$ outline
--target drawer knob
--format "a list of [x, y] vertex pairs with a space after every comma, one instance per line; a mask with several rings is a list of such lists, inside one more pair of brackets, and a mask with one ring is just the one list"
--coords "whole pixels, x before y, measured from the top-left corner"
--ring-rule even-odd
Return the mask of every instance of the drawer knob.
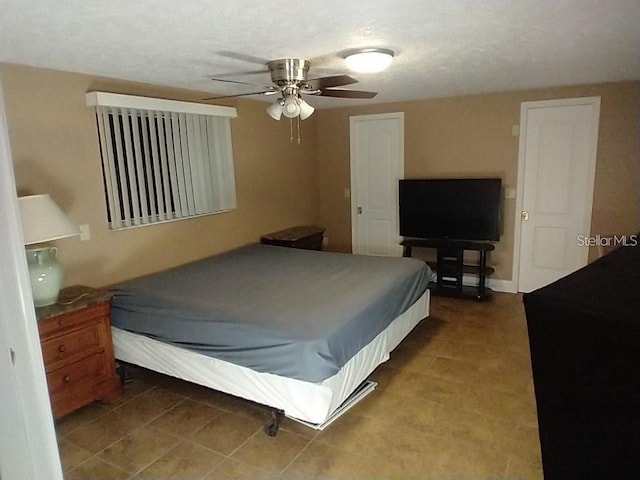
[[64, 324], [64, 320], [60, 319], [58, 322], [59, 326], [63, 326]]
[[63, 377], [64, 382], [68, 383], [72, 380], [71, 379], [70, 375], [65, 375], [64, 379]]
[[59, 346], [58, 349], [59, 352], [65, 352], [66, 350], [66, 346], [63, 344]]

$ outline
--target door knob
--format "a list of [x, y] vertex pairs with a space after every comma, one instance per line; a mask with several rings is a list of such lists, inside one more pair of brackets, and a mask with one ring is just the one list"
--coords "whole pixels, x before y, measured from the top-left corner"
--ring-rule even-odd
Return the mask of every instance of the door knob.
[[527, 221], [529, 218], [529, 213], [526, 211], [522, 211], [521, 213], [521, 217], [523, 221]]

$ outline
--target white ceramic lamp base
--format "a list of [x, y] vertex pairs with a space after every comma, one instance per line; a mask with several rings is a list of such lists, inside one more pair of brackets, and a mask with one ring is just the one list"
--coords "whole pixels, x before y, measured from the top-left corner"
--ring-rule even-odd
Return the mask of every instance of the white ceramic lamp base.
[[62, 284], [63, 274], [63, 268], [56, 258], [57, 248], [48, 246], [50, 247], [28, 248], [26, 251], [31, 287], [35, 306], [40, 307], [55, 304]]

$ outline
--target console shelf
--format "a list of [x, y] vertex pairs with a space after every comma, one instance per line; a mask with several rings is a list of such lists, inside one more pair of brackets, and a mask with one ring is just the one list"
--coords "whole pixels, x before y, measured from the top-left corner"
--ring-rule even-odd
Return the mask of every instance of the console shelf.
[[[412, 247], [437, 248], [437, 262], [427, 262], [436, 273], [437, 281], [429, 286], [435, 294], [441, 295], [473, 298], [477, 300], [488, 300], [491, 296], [492, 290], [486, 286], [486, 276], [493, 273], [494, 269], [487, 265], [487, 252], [494, 250], [495, 246], [488, 242], [454, 240], [406, 238], [400, 243], [404, 248], [404, 257], [412, 257]], [[464, 250], [479, 252], [479, 260], [477, 265], [464, 264]], [[463, 286], [463, 273], [474, 274], [478, 276], [478, 286]]]
[[[479, 265], [463, 264], [463, 273], [475, 275], [479, 275], [481, 270]], [[425, 261], [431, 268], [435, 273], [437, 270], [437, 261]], [[484, 272], [485, 270], [485, 276], [488, 276], [494, 273], [495, 269], [490, 266], [486, 266]]]

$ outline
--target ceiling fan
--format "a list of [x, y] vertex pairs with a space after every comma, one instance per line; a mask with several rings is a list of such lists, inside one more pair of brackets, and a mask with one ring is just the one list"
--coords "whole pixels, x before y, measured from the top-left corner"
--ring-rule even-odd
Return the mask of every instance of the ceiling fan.
[[308, 74], [311, 62], [305, 59], [291, 58], [284, 58], [265, 62], [267, 69], [263, 71], [270, 73], [272, 84], [267, 86], [216, 77], [210, 78], [215, 81], [261, 87], [261, 90], [233, 95], [229, 95], [206, 98], [206, 100], [255, 95], [279, 95], [278, 99], [267, 108], [267, 112], [274, 120], [280, 120], [282, 115], [291, 119], [298, 117], [303, 121], [316, 110], [304, 100], [303, 95], [313, 95], [331, 97], [358, 99], [368, 99], [376, 96], [378, 92], [374, 92], [336, 88], [357, 83], [357, 80], [347, 75], [338, 75], [309, 79]]

